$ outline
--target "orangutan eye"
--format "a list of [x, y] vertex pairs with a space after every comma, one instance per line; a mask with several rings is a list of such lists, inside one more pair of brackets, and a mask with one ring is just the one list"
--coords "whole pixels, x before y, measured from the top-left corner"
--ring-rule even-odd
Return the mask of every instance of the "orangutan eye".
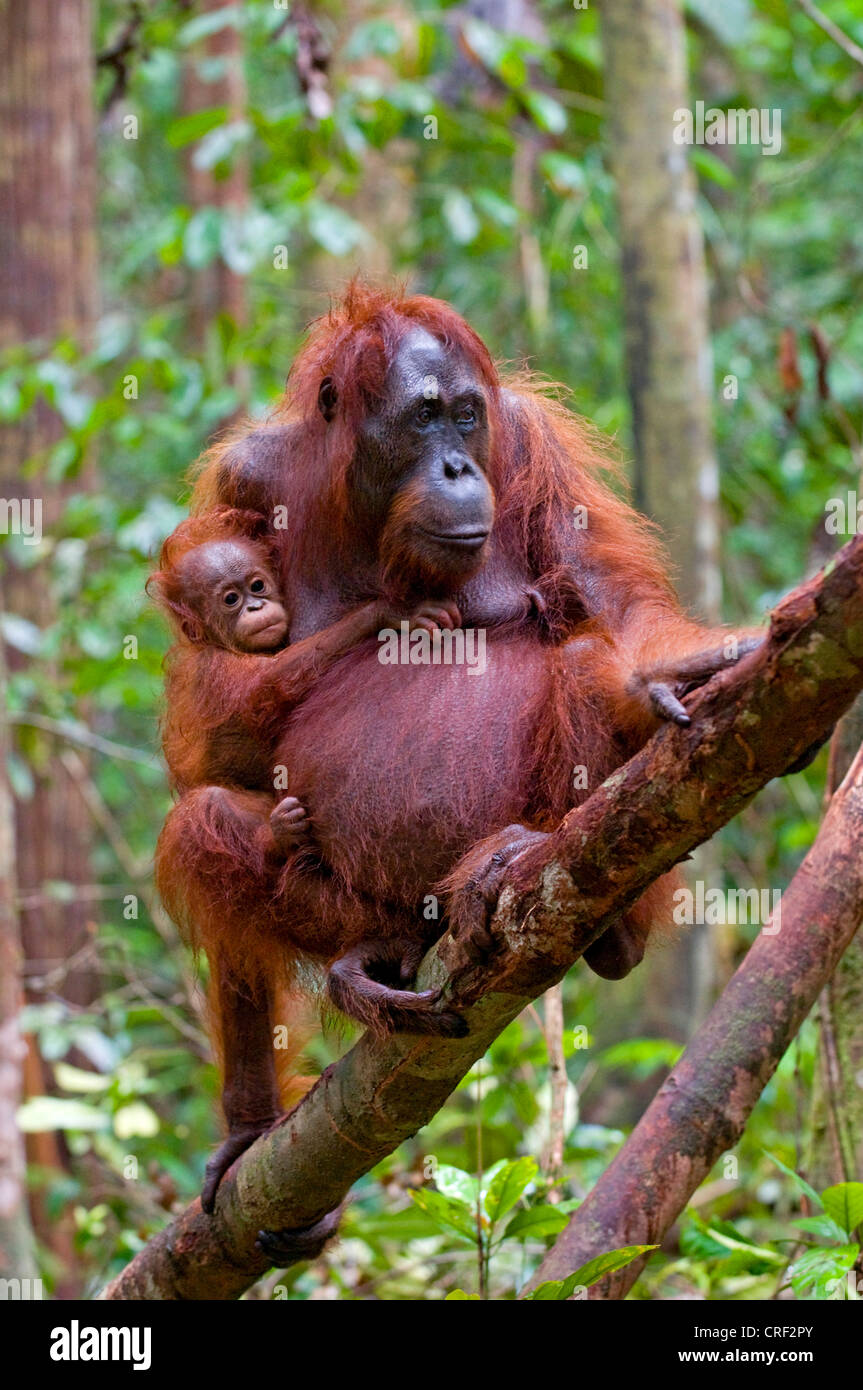
[[431, 422], [434, 414], [432, 408], [428, 405], [423, 405], [417, 410], [415, 418], [417, 424], [422, 425], [426, 425]]
[[463, 408], [458, 414], [455, 419], [456, 424], [461, 427], [470, 428], [476, 423], [476, 415], [473, 407], [468, 407]]
[[249, 586], [252, 593], [258, 594], [264, 592], [265, 588], [265, 581], [259, 578], [252, 581]]
[[223, 598], [225, 605], [231, 607], [236, 605], [239, 601], [240, 595], [235, 591], [228, 591]]

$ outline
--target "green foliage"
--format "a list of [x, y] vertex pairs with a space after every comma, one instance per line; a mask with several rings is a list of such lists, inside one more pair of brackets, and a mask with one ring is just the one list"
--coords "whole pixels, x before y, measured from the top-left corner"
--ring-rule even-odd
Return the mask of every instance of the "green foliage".
[[657, 1248], [655, 1245], [635, 1245], [608, 1252], [589, 1261], [562, 1281], [547, 1281], [540, 1284], [526, 1296], [528, 1300], [549, 1301], [564, 1301], [572, 1297], [576, 1289], [586, 1289], [598, 1282], [604, 1277], [624, 1268], [634, 1260], [646, 1253]]
[[[16, 748], [9, 775], [26, 798], [57, 746], [29, 717], [91, 730], [129, 754], [89, 753], [89, 773], [104, 812], [93, 859], [101, 996], [87, 1011], [52, 1003], [27, 1015], [59, 1094], [32, 1098], [21, 1117], [30, 1129], [61, 1130], [72, 1152], [100, 1171], [99, 1202], [86, 1206], [93, 1179], [32, 1173], [51, 1210], [75, 1205], [78, 1243], [94, 1288], [196, 1190], [214, 1132], [214, 1081], [186, 960], [153, 904], [148, 862], [169, 797], [155, 749], [165, 632], [143, 590], [159, 544], [184, 513], [186, 471], [209, 438], [240, 410], [262, 415], [275, 401], [306, 322], [355, 268], [377, 265], [457, 304], [502, 359], [523, 360], [573, 387], [577, 407], [628, 446], [615, 199], [604, 138], [599, 8], [540, 0], [536, 34], [513, 36], [437, 1], [349, 22], [331, 6], [315, 9], [334, 51], [330, 77], [333, 114], [315, 123], [296, 73], [297, 32], [274, 5], [250, 0], [207, 14], [160, 0], [146, 6], [126, 93], [100, 126], [100, 262], [103, 311], [94, 343], [19, 344], [0, 361], [0, 423], [21, 424], [34, 410], [55, 412], [63, 433], [26, 471], [65, 497], [61, 516], [38, 549], [7, 542], [23, 565], [42, 561], [55, 615], [41, 628], [19, 613], [4, 615], [6, 640], [32, 661], [10, 677]], [[804, 572], [825, 499], [857, 486], [863, 393], [863, 246], [859, 234], [859, 72], [798, 6], [689, 3], [691, 96], [709, 104], [781, 107], [785, 145], [778, 160], [741, 147], [693, 152], [713, 290], [716, 414], [722, 470], [726, 609], [730, 619], [755, 619]], [[579, 969], [566, 984], [567, 1019], [587, 1040], [567, 1034], [565, 1067], [580, 1113], [566, 1113], [560, 1173], [539, 1165], [552, 1113], [547, 1045], [534, 1015], [516, 1020], [428, 1127], [360, 1184], [335, 1261], [279, 1276], [293, 1298], [309, 1298], [325, 1280], [340, 1298], [465, 1299], [471, 1270], [494, 1297], [514, 1298], [575, 1206], [598, 1178], [679, 1049], [678, 1041], [647, 1036], [629, 985], [606, 987]], [[788, 1277], [795, 1297], [820, 1297], [854, 1263], [863, 1206], [859, 1182], [815, 1193], [796, 1176], [799, 1105], [812, 1080], [812, 1028], [781, 1064], [735, 1153], [741, 1177], [717, 1187], [682, 1223], [678, 1252], [654, 1255], [633, 1296], [767, 1297]], [[823, 758], [804, 774], [770, 788], [720, 837], [729, 875], [760, 884], [786, 884], [818, 827]], [[249, 102], [239, 121], [220, 104], [189, 114], [182, 102], [183, 66], [203, 36], [225, 24], [241, 28]], [[198, 345], [188, 329], [195, 278], [221, 263], [245, 279], [246, 321], [216, 314]], [[242, 208], [192, 207], [186, 161], [221, 180], [243, 160], [249, 185]], [[790, 403], [776, 367], [780, 331], [795, 330], [803, 387]], [[105, 0], [97, 8], [100, 49], [115, 40], [129, 6]], [[829, 399], [819, 393], [811, 324], [830, 342]], [[596, 1265], [533, 1297], [556, 1298], [619, 1265]], [[860, 43], [863, 31], [852, 0], [836, 0], [830, 16]], [[313, 1048], [321, 1065], [348, 1043], [332, 1036]], [[129, 112], [140, 118], [139, 138], [123, 139], [120, 121]], [[736, 400], [721, 396], [728, 373], [740, 383]], [[577, 246], [588, 248], [589, 270], [573, 268]], [[138, 916], [123, 916], [128, 893], [138, 898]], [[104, 99], [111, 75], [100, 71], [97, 96]], [[642, 1248], [602, 1257], [626, 1262]]]

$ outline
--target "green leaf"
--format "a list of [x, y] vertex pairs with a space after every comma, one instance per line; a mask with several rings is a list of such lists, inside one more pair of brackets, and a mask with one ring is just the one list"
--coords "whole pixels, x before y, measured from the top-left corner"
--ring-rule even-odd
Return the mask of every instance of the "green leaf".
[[27, 1101], [18, 1109], [17, 1120], [20, 1130], [25, 1133], [32, 1133], [59, 1130], [101, 1130], [109, 1128], [110, 1122], [109, 1116], [81, 1101], [48, 1096], [38, 1096]]
[[468, 17], [462, 27], [462, 39], [466, 46], [485, 68], [494, 73], [509, 85], [520, 86], [526, 79], [526, 67], [504, 35], [483, 20]]
[[722, 43], [732, 46], [745, 43], [751, 19], [751, 9], [750, 0], [723, 0], [723, 5], [716, 5], [713, 0], [687, 0], [686, 8], [697, 16], [707, 28], [711, 30]]
[[371, 19], [357, 25], [343, 51], [342, 56], [344, 60], [351, 62], [373, 56], [392, 57], [401, 50], [402, 44], [397, 28], [391, 21], [383, 19]]
[[821, 1196], [826, 1213], [850, 1236], [863, 1220], [863, 1182], [845, 1182], [830, 1187], [821, 1192]]
[[519, 217], [518, 211], [513, 204], [492, 190], [485, 188], [473, 189], [474, 203], [487, 218], [503, 228], [510, 228], [518, 224]]
[[569, 1298], [577, 1287], [588, 1287], [607, 1275], [625, 1267], [640, 1256], [659, 1247], [655, 1244], [624, 1247], [601, 1255], [586, 1263], [563, 1281], [549, 1281], [539, 1285], [536, 1290], [527, 1296], [527, 1300], [546, 1301], [563, 1301]]
[[799, 1191], [806, 1195], [816, 1209], [823, 1209], [822, 1200], [809, 1183], [775, 1156], [765, 1149], [765, 1153], [792, 1181]]
[[795, 1293], [802, 1295], [811, 1290], [815, 1299], [827, 1299], [835, 1296], [837, 1282], [841, 1282], [858, 1257], [860, 1247], [856, 1244], [830, 1249], [810, 1249], [800, 1256], [791, 1267], [791, 1284]]
[[698, 173], [703, 177], [725, 188], [733, 187], [736, 183], [736, 177], [732, 169], [710, 151], [700, 147], [695, 147], [692, 152], [692, 162]]
[[582, 165], [567, 155], [554, 151], [544, 153], [540, 160], [540, 167], [556, 193], [563, 194], [574, 192], [583, 192], [585, 188], [585, 178]]
[[158, 1133], [160, 1126], [159, 1117], [151, 1107], [141, 1101], [135, 1101], [121, 1107], [114, 1113], [113, 1126], [117, 1138], [123, 1140], [135, 1137], [153, 1137]]
[[476, 1244], [477, 1234], [475, 1220], [466, 1206], [459, 1202], [448, 1198], [430, 1189], [422, 1189], [410, 1193], [411, 1198], [419, 1208], [433, 1218], [440, 1227], [454, 1231], [470, 1240], [472, 1244]]
[[791, 1224], [805, 1232], [837, 1245], [844, 1244], [847, 1239], [847, 1232], [831, 1218], [823, 1214], [795, 1219]]
[[459, 190], [449, 189], [444, 196], [442, 206], [442, 214], [455, 241], [460, 245], [467, 245], [475, 240], [480, 230], [480, 224], [472, 203], [466, 194]]
[[11, 788], [15, 796], [22, 801], [29, 801], [35, 793], [35, 781], [32, 771], [28, 762], [17, 754], [14, 749], [10, 749], [7, 758], [7, 772]]
[[460, 1289], [455, 1289], [446, 1295], [445, 1301], [479, 1301], [479, 1295], [475, 1293], [467, 1293]]
[[506, 1163], [495, 1176], [485, 1197], [485, 1209], [493, 1225], [513, 1208], [527, 1187], [534, 1179], [539, 1170], [536, 1160], [528, 1156]]
[[167, 143], [174, 148], [179, 148], [194, 142], [225, 122], [227, 114], [227, 107], [215, 107], [180, 117], [169, 126], [166, 135]]
[[780, 1266], [784, 1264], [784, 1258], [775, 1251], [757, 1245], [741, 1233], [732, 1223], [715, 1219], [707, 1223], [694, 1212], [689, 1214], [694, 1226], [699, 1227], [707, 1238], [716, 1244], [722, 1251], [741, 1252], [748, 1260]]
[[249, 209], [242, 211], [236, 210], [222, 218], [220, 244], [222, 256], [226, 264], [238, 275], [247, 275], [259, 261], [272, 256], [273, 246], [278, 239], [273, 221], [268, 214], [255, 209]]
[[579, 1124], [572, 1130], [567, 1143], [577, 1156], [602, 1155], [622, 1144], [625, 1138], [623, 1131], [607, 1128], [601, 1125]]
[[30, 620], [9, 612], [0, 614], [0, 629], [4, 638], [12, 647], [26, 655], [34, 656], [41, 653], [43, 640], [43, 632]]
[[367, 238], [363, 226], [340, 207], [314, 199], [307, 206], [308, 229], [311, 236], [324, 250], [335, 256], [347, 255]]
[[660, 1067], [672, 1067], [679, 1058], [683, 1050], [682, 1045], [668, 1039], [633, 1038], [625, 1040], [600, 1051], [596, 1059], [609, 1067], [631, 1067], [637, 1076], [644, 1077]]
[[542, 130], [552, 134], [559, 135], [563, 134], [567, 127], [567, 115], [564, 107], [547, 93], [536, 91], [525, 91], [522, 96], [532, 118], [537, 126]]
[[564, 1286], [563, 1281], [546, 1281], [537, 1286], [535, 1290], [526, 1295], [525, 1301], [560, 1301], [563, 1296], [561, 1292]]
[[473, 1211], [475, 1209], [479, 1188], [477, 1180], [474, 1176], [454, 1166], [441, 1164], [434, 1172], [434, 1181], [436, 1189], [445, 1196], [462, 1203]]
[[57, 1084], [62, 1090], [86, 1093], [93, 1093], [107, 1090], [111, 1083], [111, 1077], [76, 1067], [68, 1063], [60, 1061], [55, 1064], [54, 1073]]
[[203, 137], [192, 158], [193, 166], [198, 169], [211, 169], [216, 165], [230, 157], [238, 146], [248, 143], [252, 134], [251, 123], [241, 118], [217, 126]]
[[183, 46], [189, 46], [223, 28], [230, 27], [241, 28], [243, 22], [242, 7], [238, 5], [226, 5], [214, 10], [207, 11], [194, 17], [184, 24], [178, 34], [178, 41]]
[[582, 1266], [565, 1280], [565, 1284], [571, 1283], [573, 1289], [578, 1286], [588, 1287], [597, 1282], [606, 1275], [623, 1268], [642, 1255], [659, 1247], [655, 1244], [646, 1244], [623, 1247], [596, 1257]]
[[505, 1238], [516, 1237], [522, 1239], [535, 1238], [540, 1239], [559, 1234], [568, 1224], [568, 1214], [559, 1207], [546, 1204], [541, 1204], [530, 1208], [519, 1210], [508, 1223], [504, 1233]]
[[188, 265], [195, 269], [203, 268], [212, 262], [219, 250], [221, 231], [221, 219], [218, 210], [212, 207], [203, 207], [192, 215], [184, 231], [183, 238], [183, 249], [184, 257]]

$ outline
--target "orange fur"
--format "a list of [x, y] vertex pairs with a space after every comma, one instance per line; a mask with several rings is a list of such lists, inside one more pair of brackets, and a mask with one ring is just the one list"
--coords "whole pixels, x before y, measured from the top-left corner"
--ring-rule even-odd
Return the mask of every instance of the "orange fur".
[[[489, 476], [496, 498], [496, 520], [485, 570], [456, 596], [465, 626], [486, 624], [490, 663], [483, 677], [446, 669], [380, 666], [373, 641], [356, 646], [315, 684], [290, 716], [265, 699], [250, 720], [288, 770], [288, 785], [312, 813], [317, 851], [292, 861], [275, 887], [254, 856], [228, 874], [207, 815], [175, 817], [160, 842], [160, 880], [171, 910], [209, 951], [223, 954], [239, 978], [283, 977], [307, 960], [329, 965], [350, 947], [380, 939], [433, 939], [444, 923], [424, 919], [421, 904], [478, 841], [512, 822], [547, 831], [647, 740], [658, 725], [635, 674], [665, 668], [722, 640], [682, 613], [668, 577], [669, 564], [652, 527], [615, 492], [616, 466], [605, 441], [546, 387], [521, 374], [502, 382], [483, 343], [452, 308], [436, 300], [353, 285], [340, 305], [313, 326], [289, 376], [286, 394], [266, 425], [238, 430], [209, 450], [198, 466], [193, 508], [204, 520], [218, 504], [264, 513], [284, 503], [286, 523], [275, 533], [289, 605], [302, 622], [304, 596], [317, 588], [356, 602], [355, 548], [367, 541], [351, 477], [358, 427], [383, 398], [387, 369], [406, 334], [417, 324], [469, 364], [486, 395], [491, 441]], [[256, 707], [238, 657], [193, 678], [185, 651], [170, 668], [167, 754], [181, 786], [201, 776], [195, 760], [219, 710]], [[339, 410], [329, 424], [315, 405], [325, 376], [338, 388]], [[485, 619], [489, 596], [535, 595], [531, 602], [497, 605], [504, 616]], [[642, 946], [647, 933], [644, 908], [635, 908], [626, 927]], [[574, 766], [588, 768], [588, 789], [573, 791]]]

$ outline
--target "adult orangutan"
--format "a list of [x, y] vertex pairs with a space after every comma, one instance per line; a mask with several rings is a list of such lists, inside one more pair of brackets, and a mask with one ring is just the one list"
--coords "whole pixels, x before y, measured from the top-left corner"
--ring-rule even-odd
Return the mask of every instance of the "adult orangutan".
[[[433, 996], [417, 996], [408, 987], [423, 952], [447, 924], [425, 916], [422, 906], [477, 841], [503, 830], [510, 857], [548, 830], [647, 740], [663, 718], [689, 722], [679, 697], [738, 655], [725, 633], [709, 632], [682, 614], [667, 576], [668, 564], [646, 524], [607, 485], [608, 457], [588, 426], [526, 379], [502, 383], [483, 342], [450, 306], [432, 299], [354, 286], [339, 306], [315, 324], [291, 371], [285, 397], [266, 426], [250, 429], [205, 455], [193, 503], [198, 514], [224, 504], [272, 517], [292, 644], [318, 634], [365, 602], [454, 599], [464, 627], [486, 632], [486, 668], [481, 676], [459, 665], [383, 665], [375, 638], [361, 642], [322, 673], [279, 731], [274, 762], [310, 816], [315, 848], [286, 866], [276, 898], [263, 898], [253, 872], [220, 879], [188, 822], [183, 845], [168, 825], [160, 846], [161, 878], [181, 900], [194, 937], [220, 965], [220, 1006], [227, 1077], [243, 1077], [245, 1107], [228, 1115], [230, 1134], [207, 1169], [207, 1207], [228, 1164], [278, 1113], [270, 1012], [273, 986], [311, 961], [326, 970], [326, 991], [341, 1010], [372, 1027], [453, 1031], [459, 1020]], [[585, 953], [594, 971], [619, 978], [641, 958], [658, 896], [655, 891]], [[295, 1257], [290, 1238], [264, 1241], [274, 1259]]]

